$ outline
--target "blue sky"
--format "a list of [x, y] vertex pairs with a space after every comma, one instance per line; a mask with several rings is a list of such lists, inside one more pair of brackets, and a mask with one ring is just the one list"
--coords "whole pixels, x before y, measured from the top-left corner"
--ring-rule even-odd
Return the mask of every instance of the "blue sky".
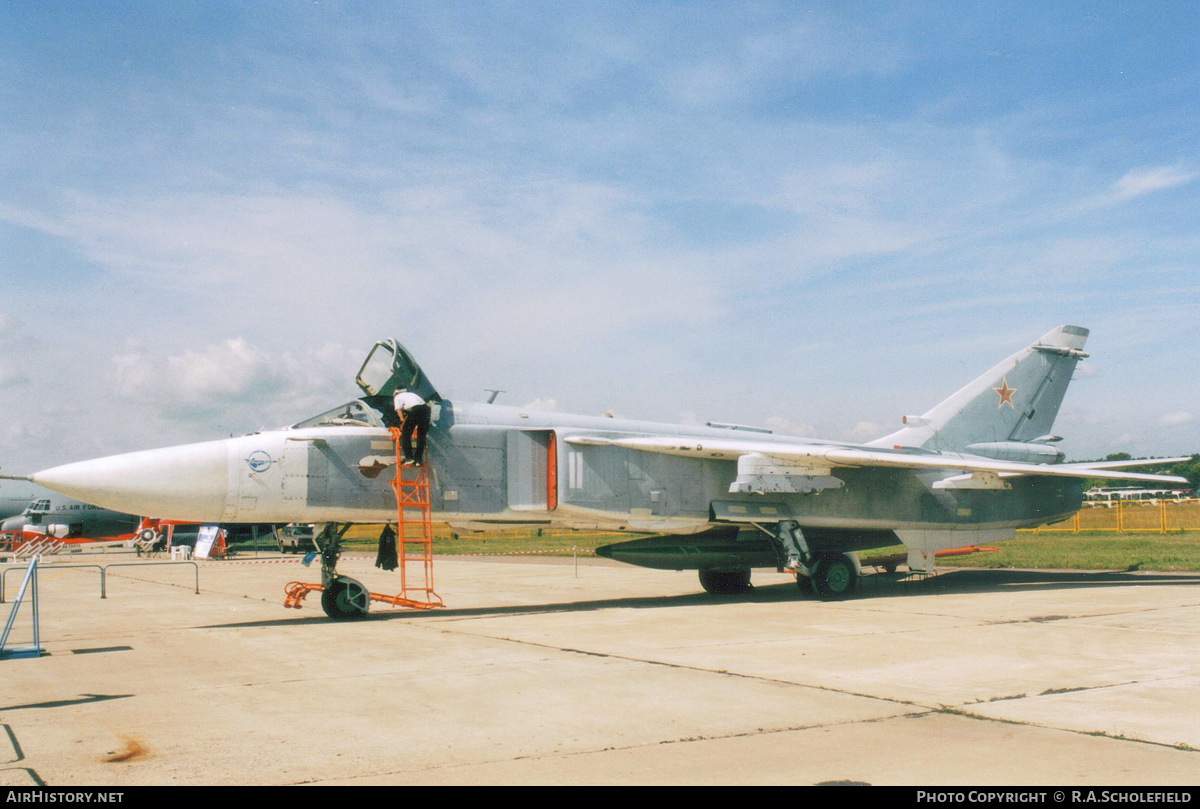
[[734, 421], [827, 438], [868, 440], [895, 429], [902, 414], [923, 412], [1001, 358], [1064, 322], [1090, 327], [1092, 359], [1082, 365], [1056, 425], [1072, 458], [1200, 452], [1200, 219], [1198, 6], [1182, 3], [263, 3], [0, 3], [0, 467], [18, 473], [103, 454], [226, 436], [297, 421], [355, 395], [352, 376], [373, 340], [394, 335], [413, 351], [443, 394], [470, 401], [503, 387], [501, 402], [668, 421]]

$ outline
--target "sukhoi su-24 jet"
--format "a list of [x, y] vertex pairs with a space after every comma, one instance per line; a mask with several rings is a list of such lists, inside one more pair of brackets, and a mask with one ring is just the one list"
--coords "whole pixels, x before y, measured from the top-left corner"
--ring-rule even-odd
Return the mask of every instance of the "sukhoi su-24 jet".
[[395, 521], [392, 393], [400, 386], [414, 391], [433, 404], [428, 453], [432, 518], [464, 530], [519, 525], [654, 534], [606, 547], [597, 552], [633, 564], [670, 569], [697, 569], [705, 590], [733, 593], [748, 587], [752, 567], [796, 570], [800, 585], [828, 598], [846, 595], [857, 583], [859, 550], [903, 542], [911, 569], [930, 571], [936, 551], [1010, 539], [1016, 530], [1066, 520], [1081, 507], [1084, 478], [1181, 483], [1184, 478], [1128, 472], [1129, 462], [1066, 463], [1051, 429], [1089, 333], [1084, 327], [1060, 326], [1007, 358], [919, 417], [905, 417], [902, 429], [865, 444], [798, 438], [735, 425], [695, 426], [566, 414], [442, 399], [408, 351], [393, 339], [375, 344], [356, 378], [363, 397], [290, 427], [236, 438], [125, 454], [55, 467], [30, 476], [34, 482], [84, 501], [119, 511], [179, 520], [230, 523], [382, 523]]

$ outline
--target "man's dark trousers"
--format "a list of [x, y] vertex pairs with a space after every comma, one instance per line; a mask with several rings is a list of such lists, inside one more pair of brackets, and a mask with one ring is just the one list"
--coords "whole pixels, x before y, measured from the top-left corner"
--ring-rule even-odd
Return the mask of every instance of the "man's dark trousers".
[[[406, 459], [414, 461], [419, 464], [423, 462], [426, 445], [426, 438], [431, 419], [431, 407], [427, 404], [415, 406], [409, 409], [405, 415], [402, 430], [402, 448]], [[414, 432], [416, 437], [416, 445], [414, 454], [413, 440]]]

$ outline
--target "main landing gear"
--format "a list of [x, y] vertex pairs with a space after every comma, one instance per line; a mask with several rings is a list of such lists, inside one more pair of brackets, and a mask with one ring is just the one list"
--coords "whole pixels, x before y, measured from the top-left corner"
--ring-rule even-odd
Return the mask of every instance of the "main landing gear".
[[794, 571], [797, 575], [797, 585], [803, 595], [811, 591], [824, 600], [838, 600], [851, 595], [858, 584], [859, 576], [859, 567], [854, 556], [836, 551], [811, 551], [799, 525], [793, 521], [779, 522], [774, 536], [780, 556], [780, 568]]
[[858, 567], [848, 554], [840, 553], [818, 553], [807, 577], [798, 574], [797, 583], [802, 593], [809, 587], [823, 600], [835, 600], [847, 597], [854, 591], [859, 579]]

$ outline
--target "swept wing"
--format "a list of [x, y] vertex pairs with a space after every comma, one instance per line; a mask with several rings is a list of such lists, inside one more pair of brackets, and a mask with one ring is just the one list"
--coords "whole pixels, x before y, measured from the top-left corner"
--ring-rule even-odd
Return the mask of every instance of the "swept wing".
[[1134, 462], [1105, 462], [1041, 464], [996, 460], [975, 456], [912, 450], [886, 450], [833, 444], [785, 443], [719, 438], [709, 439], [674, 436], [644, 436], [612, 438], [586, 435], [565, 437], [568, 444], [617, 447], [677, 456], [738, 461], [747, 456], [757, 456], [795, 465], [794, 476], [828, 475], [836, 468], [887, 468], [941, 470], [975, 473], [990, 473], [1003, 477], [1026, 475], [1141, 481], [1161, 483], [1187, 483], [1186, 477], [1121, 471], [1127, 466], [1177, 462], [1190, 459], [1157, 459]]

